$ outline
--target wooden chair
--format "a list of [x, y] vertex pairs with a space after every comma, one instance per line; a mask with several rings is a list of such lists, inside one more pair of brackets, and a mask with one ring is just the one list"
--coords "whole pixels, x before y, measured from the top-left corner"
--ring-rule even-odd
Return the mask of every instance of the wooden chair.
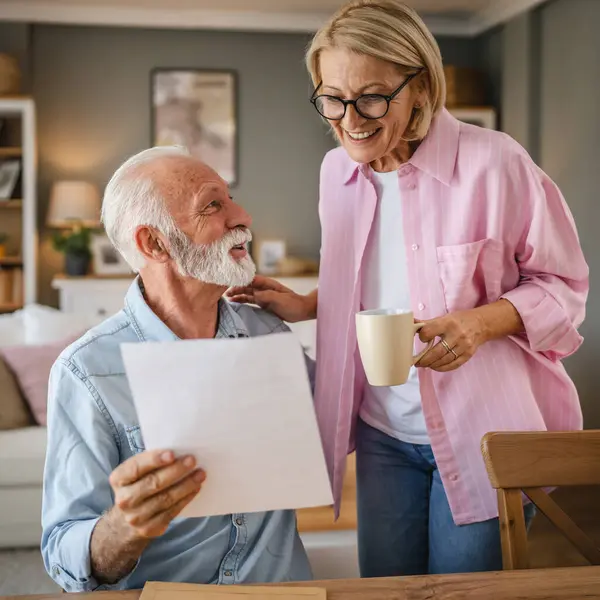
[[600, 549], [570, 518], [543, 489], [568, 486], [600, 485], [600, 430], [575, 432], [526, 432], [487, 433], [482, 440], [482, 451], [491, 485], [497, 490], [503, 562], [503, 567], [507, 570], [528, 568], [527, 545], [527, 534], [523, 508], [523, 492], [533, 503], [591, 564], [600, 566]]

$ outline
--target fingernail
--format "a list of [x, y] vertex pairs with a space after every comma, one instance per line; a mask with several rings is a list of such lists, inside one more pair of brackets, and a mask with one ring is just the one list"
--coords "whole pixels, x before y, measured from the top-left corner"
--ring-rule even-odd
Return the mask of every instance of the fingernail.
[[160, 457], [162, 462], [166, 464], [167, 464], [173, 461], [174, 457], [173, 453], [171, 451], [167, 451], [162, 453]]
[[191, 467], [195, 466], [195, 460], [193, 456], [188, 456], [184, 459], [183, 464], [184, 466], [188, 468], [193, 468]]
[[204, 481], [206, 477], [206, 474], [203, 472], [205, 471], [198, 470], [193, 476], [194, 481], [200, 483]]

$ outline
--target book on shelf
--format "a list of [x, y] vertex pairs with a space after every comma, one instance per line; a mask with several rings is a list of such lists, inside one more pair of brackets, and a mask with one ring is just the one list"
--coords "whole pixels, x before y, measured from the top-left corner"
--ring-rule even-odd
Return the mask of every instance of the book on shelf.
[[17, 306], [22, 306], [24, 301], [23, 284], [23, 269], [19, 267], [12, 269], [12, 303]]
[[0, 268], [0, 306], [14, 306], [18, 307], [23, 305], [24, 298], [23, 289], [23, 270], [20, 268]]
[[0, 269], [0, 305], [6, 305], [12, 302], [12, 285], [13, 281], [11, 272], [7, 269]]

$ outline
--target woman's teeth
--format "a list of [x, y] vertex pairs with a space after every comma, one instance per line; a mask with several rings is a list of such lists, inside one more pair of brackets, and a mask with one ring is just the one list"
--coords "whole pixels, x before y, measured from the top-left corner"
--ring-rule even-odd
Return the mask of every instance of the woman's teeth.
[[378, 130], [377, 129], [369, 132], [360, 132], [354, 133], [350, 132], [346, 132], [352, 139], [359, 140], [365, 139], [375, 134]]

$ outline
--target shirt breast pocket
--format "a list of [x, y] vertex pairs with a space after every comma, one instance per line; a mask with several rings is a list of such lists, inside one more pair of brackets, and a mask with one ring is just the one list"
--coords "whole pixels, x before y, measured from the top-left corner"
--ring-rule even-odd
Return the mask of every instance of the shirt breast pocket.
[[142, 438], [141, 431], [139, 426], [126, 427], [125, 431], [130, 450], [133, 455], [145, 451], [145, 446]]
[[502, 291], [502, 280], [504, 244], [500, 241], [490, 238], [471, 243], [449, 246], [442, 246], [437, 248], [437, 257], [439, 274], [443, 288], [447, 312], [470, 309], [493, 302], [499, 299]]

